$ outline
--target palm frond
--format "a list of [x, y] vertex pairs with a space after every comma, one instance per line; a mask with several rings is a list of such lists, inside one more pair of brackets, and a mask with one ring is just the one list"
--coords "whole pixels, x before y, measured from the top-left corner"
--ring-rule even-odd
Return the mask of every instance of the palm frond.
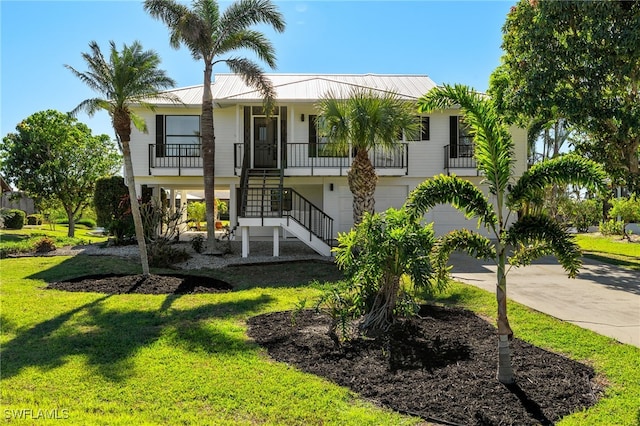
[[518, 209], [525, 203], [535, 198], [542, 190], [553, 185], [573, 185], [586, 187], [592, 190], [601, 190], [606, 188], [606, 173], [597, 163], [576, 155], [566, 155], [536, 164], [523, 174], [512, 188], [508, 196], [508, 202], [512, 209]]
[[554, 254], [555, 256], [571, 278], [575, 277], [581, 265], [581, 252], [572, 235], [568, 234], [557, 222], [545, 215], [527, 215], [518, 219], [507, 231], [504, 242], [513, 246], [515, 251], [509, 262], [515, 265], [527, 265], [537, 258], [549, 254]]
[[220, 18], [219, 25], [220, 30], [214, 50], [218, 50], [222, 41], [228, 38], [230, 34], [234, 34], [246, 29], [253, 25], [260, 24], [266, 24], [270, 26], [277, 32], [283, 32], [285, 28], [285, 23], [284, 18], [275, 5], [269, 0], [240, 0], [233, 3], [225, 10]]
[[259, 91], [263, 98], [263, 102], [264, 108], [267, 113], [271, 113], [275, 105], [276, 94], [272, 83], [259, 66], [254, 62], [246, 58], [231, 58], [220, 61], [226, 63], [230, 70], [235, 73], [240, 75], [245, 84]]
[[508, 186], [514, 162], [514, 145], [506, 123], [497, 111], [491, 99], [474, 91], [468, 87], [463, 85], [445, 86], [433, 88], [418, 100], [418, 111], [423, 112], [430, 112], [434, 110], [444, 110], [459, 105], [465, 122], [471, 129], [475, 145], [475, 154], [478, 170], [482, 172], [492, 194], [504, 193]]
[[450, 204], [457, 209], [463, 212], [467, 218], [478, 217], [485, 226], [494, 228], [498, 221], [494, 209], [480, 189], [470, 182], [454, 176], [438, 175], [419, 184], [410, 194], [405, 205], [410, 214], [415, 217], [420, 217], [437, 204]]
[[435, 272], [435, 280], [439, 289], [449, 281], [449, 274], [451, 267], [447, 266], [451, 254], [455, 251], [463, 252], [477, 259], [495, 259], [496, 253], [493, 242], [489, 239], [479, 234], [466, 229], [457, 229], [437, 239], [432, 250], [432, 261]]
[[241, 31], [231, 34], [225, 39], [220, 41], [217, 51], [218, 55], [239, 49], [245, 49], [255, 53], [259, 59], [265, 62], [272, 69], [276, 69], [276, 58], [275, 49], [272, 44], [262, 32], [251, 30], [241, 30]]

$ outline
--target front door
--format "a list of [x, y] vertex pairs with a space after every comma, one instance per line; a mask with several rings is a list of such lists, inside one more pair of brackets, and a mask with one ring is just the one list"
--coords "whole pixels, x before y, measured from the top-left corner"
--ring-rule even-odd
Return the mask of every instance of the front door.
[[277, 117], [272, 117], [268, 118], [264, 117], [254, 117], [254, 168], [277, 168]]

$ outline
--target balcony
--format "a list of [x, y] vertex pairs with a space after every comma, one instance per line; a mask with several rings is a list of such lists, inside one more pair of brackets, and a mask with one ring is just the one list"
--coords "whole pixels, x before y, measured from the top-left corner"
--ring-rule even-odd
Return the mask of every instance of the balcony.
[[477, 164], [475, 158], [474, 145], [469, 143], [461, 143], [463, 144], [451, 145], [446, 145], [444, 148], [444, 168], [447, 174], [455, 174], [459, 176], [478, 176]]
[[[284, 169], [284, 176], [341, 176], [346, 175], [352, 163], [354, 150], [350, 149], [342, 153], [333, 152], [324, 144], [296, 143], [288, 143], [281, 157], [280, 163]], [[405, 142], [390, 150], [374, 149], [369, 152], [369, 158], [379, 175], [398, 176], [408, 174], [408, 146]], [[234, 146], [234, 159], [235, 173], [240, 175], [244, 154], [244, 144], [239, 143]]]
[[149, 163], [149, 175], [152, 175], [152, 168], [155, 174], [161, 174], [183, 176], [183, 175], [202, 176], [202, 166], [201, 145], [189, 144], [150, 144], [148, 153]]

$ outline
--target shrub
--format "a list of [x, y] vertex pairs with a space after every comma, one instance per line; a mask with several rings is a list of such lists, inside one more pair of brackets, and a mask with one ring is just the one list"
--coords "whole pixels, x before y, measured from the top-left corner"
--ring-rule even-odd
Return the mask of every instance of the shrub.
[[191, 239], [191, 245], [194, 250], [198, 253], [202, 253], [202, 252], [204, 248], [204, 243], [205, 239], [203, 235], [199, 234], [198, 234]]
[[159, 239], [147, 245], [147, 250], [149, 265], [153, 267], [160, 267], [158, 268], [168, 267], [176, 263], [179, 263], [187, 260], [191, 256], [183, 249], [177, 249], [171, 245], [170, 241], [163, 239]]
[[626, 224], [640, 221], [640, 199], [637, 199], [635, 194], [627, 198], [619, 198], [614, 200], [612, 204], [612, 208], [608, 214], [612, 217], [618, 217], [621, 219], [622, 227], [621, 235], [625, 236], [626, 238], [630, 238], [626, 231]]
[[26, 212], [18, 209], [10, 209], [4, 217], [4, 224], [5, 228], [10, 229], [22, 229], [25, 223]]
[[573, 224], [578, 232], [587, 232], [590, 226], [598, 224], [602, 219], [602, 201], [597, 199], [577, 200], [569, 199], [561, 203], [561, 210], [566, 220]]
[[43, 222], [42, 215], [38, 214], [32, 214], [27, 216], [27, 224], [30, 225], [42, 225]]
[[44, 237], [35, 243], [34, 248], [37, 253], [43, 253], [50, 252], [56, 250], [56, 246], [54, 240], [48, 237]]
[[121, 214], [121, 205], [123, 197], [128, 197], [128, 189], [124, 182], [124, 178], [119, 176], [111, 176], [113, 177], [103, 178], [96, 181], [93, 203], [95, 211], [97, 224], [106, 228], [110, 226], [112, 221], [117, 219]]
[[618, 221], [611, 219], [611, 220], [600, 222], [599, 226], [599, 230], [602, 235], [623, 235], [624, 224], [622, 221]]
[[349, 232], [338, 235], [339, 246], [334, 249], [336, 256], [336, 263], [344, 272], [349, 284], [345, 290], [340, 289], [327, 297], [325, 302], [334, 320], [333, 328], [350, 316], [362, 316], [363, 320], [359, 328], [370, 336], [385, 332], [397, 317], [412, 313], [412, 309], [408, 309], [411, 296], [403, 284], [403, 276], [407, 275], [411, 278], [416, 289], [422, 289], [429, 293], [441, 290], [432, 281], [433, 276], [430, 252], [436, 242], [431, 224], [423, 226], [403, 209], [398, 210], [392, 208], [381, 214], [365, 214], [361, 223]]
[[90, 218], [81, 218], [76, 221], [76, 225], [83, 225], [88, 227], [89, 228], [95, 228], [96, 226], [96, 221]]

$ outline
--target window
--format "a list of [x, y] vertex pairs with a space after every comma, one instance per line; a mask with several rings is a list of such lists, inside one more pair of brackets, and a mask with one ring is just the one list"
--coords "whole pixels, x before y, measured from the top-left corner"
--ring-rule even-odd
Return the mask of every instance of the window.
[[466, 124], [461, 116], [450, 116], [450, 135], [449, 158], [468, 157], [473, 157], [474, 153], [473, 146], [473, 139], [470, 127]]
[[420, 123], [420, 129], [416, 136], [418, 136], [414, 139], [409, 139], [407, 136], [406, 140], [411, 141], [426, 141], [430, 140], [430, 121], [429, 117], [418, 116], [418, 119]]
[[200, 157], [200, 151], [201, 138], [200, 129], [200, 115], [156, 115], [156, 154], [160, 157], [169, 156], [167, 157], [177, 156]]
[[309, 157], [347, 157], [347, 152], [337, 152], [334, 147], [329, 145], [327, 137], [319, 134], [318, 127], [318, 120], [317, 115], [309, 115], [309, 151], [308, 153]]
[[458, 122], [458, 152], [460, 157], [473, 157], [473, 138], [471, 134], [471, 130], [469, 126], [463, 121], [462, 117], [458, 117], [459, 121]]

